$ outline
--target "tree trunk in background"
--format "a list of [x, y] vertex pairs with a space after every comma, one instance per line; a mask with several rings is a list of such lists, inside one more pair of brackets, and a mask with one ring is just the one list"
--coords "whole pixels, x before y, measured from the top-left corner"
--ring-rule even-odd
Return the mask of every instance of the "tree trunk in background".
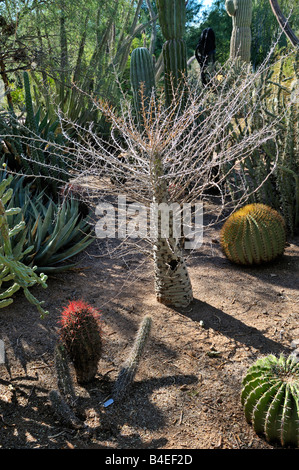
[[299, 47], [299, 40], [291, 28], [287, 20], [281, 11], [281, 10], [277, 1], [278, 0], [269, 0], [272, 10], [281, 28], [291, 42], [293, 46], [295, 46]]

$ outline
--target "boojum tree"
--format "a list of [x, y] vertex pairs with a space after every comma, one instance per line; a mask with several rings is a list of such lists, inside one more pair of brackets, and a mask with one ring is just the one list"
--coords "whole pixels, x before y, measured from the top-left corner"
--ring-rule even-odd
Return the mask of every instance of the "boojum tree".
[[[189, 87], [187, 103], [185, 92], [176, 94], [170, 106], [166, 107], [163, 94], [153, 93], [149, 104], [147, 95], [146, 104], [143, 108], [143, 128], [138, 125], [133, 103], [124, 95], [119, 109], [114, 109], [104, 100], [93, 100], [93, 104], [104, 115], [111, 125], [111, 132], [109, 144], [92, 127], [84, 128], [59, 114], [61, 129], [69, 129], [71, 124], [77, 138], [72, 139], [65, 133], [70, 142], [76, 163], [77, 173], [75, 180], [76, 184], [84, 183], [85, 187], [97, 192], [100, 201], [104, 201], [106, 195], [125, 195], [130, 204], [132, 217], [136, 203], [142, 204], [147, 208], [158, 207], [158, 216], [153, 230], [143, 236], [143, 240], [150, 242], [154, 265], [154, 276], [156, 297], [159, 302], [177, 307], [186, 307], [193, 299], [192, 286], [184, 257], [182, 240], [188, 234], [176, 231], [174, 224], [174, 211], [170, 214], [168, 232], [163, 232], [160, 206], [191, 204], [203, 201], [205, 195], [211, 187], [217, 187], [219, 192], [218, 216], [220, 216], [228, 201], [225, 184], [236, 164], [246, 158], [255, 149], [274, 136], [276, 131], [275, 121], [262, 127], [255, 133], [244, 133], [244, 138], [232, 142], [230, 135], [234, 132], [233, 119], [236, 114], [242, 112], [244, 116], [244, 125], [249, 125], [253, 115], [246, 116], [246, 108], [252, 113], [252, 107], [246, 106], [256, 91], [255, 85], [262, 68], [250, 74], [246, 72], [235, 79], [234, 86], [228, 86], [225, 78], [215, 81], [209, 92], [203, 93], [199, 86]], [[244, 203], [249, 195], [245, 191], [239, 202]], [[142, 85], [140, 91], [142, 97]]]

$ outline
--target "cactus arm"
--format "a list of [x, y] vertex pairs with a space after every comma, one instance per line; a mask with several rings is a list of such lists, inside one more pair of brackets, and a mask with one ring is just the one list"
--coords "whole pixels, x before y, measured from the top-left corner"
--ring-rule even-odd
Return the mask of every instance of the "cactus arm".
[[243, 62], [250, 63], [251, 36], [251, 29], [250, 29], [252, 18], [252, 0], [226, 0], [225, 4], [228, 15], [232, 17], [232, 30], [230, 46], [230, 58], [233, 59], [239, 57]]
[[291, 42], [293, 46], [295, 46], [299, 47], [299, 39], [295, 34], [293, 30], [292, 30], [288, 21], [283, 14], [281, 10], [277, 0], [269, 0], [270, 5], [275, 16], [281, 28]]
[[48, 395], [50, 401], [53, 409], [57, 417], [60, 419], [68, 426], [75, 429], [81, 429], [87, 426], [83, 422], [79, 420], [70, 407], [63, 398], [57, 390], [51, 390]]
[[159, 21], [162, 31], [162, 33], [166, 40], [178, 38], [183, 38], [185, 31], [186, 13], [185, 0], [158, 0], [157, 5], [159, 13]]
[[229, 16], [234, 16], [236, 13], [236, 8], [237, 10], [234, 0], [226, 0], [225, 4], [226, 10]]

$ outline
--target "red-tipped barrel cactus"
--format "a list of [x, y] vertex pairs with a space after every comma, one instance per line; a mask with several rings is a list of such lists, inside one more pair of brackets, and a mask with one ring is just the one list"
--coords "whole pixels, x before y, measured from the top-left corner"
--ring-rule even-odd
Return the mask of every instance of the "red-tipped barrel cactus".
[[69, 302], [68, 306], [63, 309], [60, 322], [61, 326], [59, 333], [61, 341], [65, 346], [68, 352], [70, 359], [73, 363], [76, 374], [77, 382], [81, 384], [90, 382], [95, 376], [97, 372], [98, 362], [101, 356], [102, 350], [102, 333], [100, 321], [100, 315], [98, 311], [82, 300]]

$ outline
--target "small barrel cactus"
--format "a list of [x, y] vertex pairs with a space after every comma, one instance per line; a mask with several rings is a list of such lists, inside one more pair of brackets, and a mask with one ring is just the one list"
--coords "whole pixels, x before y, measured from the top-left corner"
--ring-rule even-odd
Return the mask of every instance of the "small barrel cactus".
[[284, 252], [286, 240], [286, 232], [284, 219], [277, 211], [266, 205], [258, 203], [246, 205], [232, 214], [223, 225], [220, 235], [220, 241], [223, 251], [230, 261], [239, 264], [246, 265], [259, 264], [265, 262], [271, 261]]
[[102, 350], [102, 338], [99, 312], [82, 300], [69, 302], [68, 306], [63, 309], [60, 322], [61, 326], [59, 333], [62, 343], [65, 347], [74, 366], [76, 374], [77, 382], [81, 384], [89, 382], [96, 376], [98, 363], [101, 356]]
[[244, 408], [245, 416], [247, 422], [252, 424], [256, 433], [264, 435], [269, 443], [273, 443], [277, 442], [283, 446], [299, 446], [299, 364], [295, 355], [291, 355], [287, 357], [281, 355], [278, 359], [275, 355], [270, 355], [259, 359], [248, 369], [242, 383], [241, 402]]

